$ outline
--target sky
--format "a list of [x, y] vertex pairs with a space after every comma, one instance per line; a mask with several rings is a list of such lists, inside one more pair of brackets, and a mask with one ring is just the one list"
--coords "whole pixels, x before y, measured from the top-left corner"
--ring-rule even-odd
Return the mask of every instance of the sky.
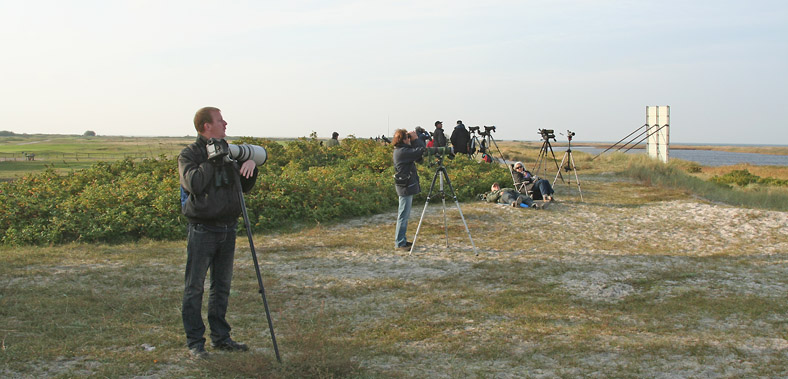
[[300, 137], [315, 132], [324, 139], [336, 130], [341, 138], [391, 135], [395, 129], [421, 126], [431, 131], [437, 119], [449, 130], [461, 119], [468, 126], [496, 125], [496, 140], [539, 140], [538, 129], [554, 129], [557, 133], [576, 132], [575, 141], [618, 141], [645, 123], [646, 106], [671, 106], [670, 140], [677, 143], [788, 144], [788, 1], [587, 0], [406, 0], [174, 1], [158, 0], [74, 1], [0, 0], [0, 130], [31, 134], [82, 134], [90, 129], [100, 135], [149, 136], [196, 136], [192, 120], [196, 110], [206, 105], [221, 108], [231, 136]]

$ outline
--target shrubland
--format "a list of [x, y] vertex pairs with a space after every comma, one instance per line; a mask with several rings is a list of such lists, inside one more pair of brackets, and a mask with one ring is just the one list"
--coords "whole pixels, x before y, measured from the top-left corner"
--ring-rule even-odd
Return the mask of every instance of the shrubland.
[[[17, 245], [32, 244], [57, 244], [69, 242], [123, 242], [144, 238], [163, 240], [184, 238], [187, 225], [180, 212], [177, 159], [162, 156], [154, 159], [99, 162], [89, 168], [62, 175], [50, 170], [25, 176], [14, 181], [0, 184], [0, 197], [4, 205], [0, 210], [0, 239], [3, 244]], [[254, 138], [242, 138], [234, 142], [261, 145], [267, 149], [270, 160], [260, 167], [256, 186], [245, 196], [250, 222], [254, 232], [306, 223], [317, 223], [349, 217], [379, 213], [393, 208], [398, 200], [393, 187], [392, 146], [365, 139], [347, 138], [337, 147], [326, 148], [314, 136], [281, 144], [273, 140]], [[467, 200], [489, 188], [490, 182], [510, 180], [508, 170], [499, 165], [479, 163], [464, 157], [444, 161], [459, 199]], [[426, 164], [419, 165], [422, 193], [415, 199], [423, 201], [429, 188], [435, 168]]]

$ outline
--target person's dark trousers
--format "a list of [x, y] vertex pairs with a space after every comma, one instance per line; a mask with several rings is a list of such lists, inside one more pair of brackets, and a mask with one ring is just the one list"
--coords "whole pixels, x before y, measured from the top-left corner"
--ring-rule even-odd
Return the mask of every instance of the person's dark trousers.
[[231, 328], [225, 317], [227, 309], [232, 277], [236, 234], [236, 224], [220, 227], [199, 224], [189, 224], [188, 232], [187, 259], [185, 274], [185, 286], [182, 307], [182, 315], [184, 327], [189, 348], [205, 344], [204, 332], [205, 328], [201, 314], [201, 308], [206, 274], [210, 267], [211, 273], [208, 309], [208, 320], [211, 331], [211, 338], [214, 343], [219, 343], [229, 338]]
[[549, 182], [545, 179], [540, 179], [534, 184], [532, 196], [534, 200], [542, 200], [544, 196], [551, 196], [554, 192]]
[[519, 194], [512, 190], [512, 191], [507, 190], [502, 193], [501, 201], [506, 204], [511, 204], [515, 202], [519, 205], [520, 203], [524, 203], [529, 207], [533, 205], [532, 199], [526, 195]]

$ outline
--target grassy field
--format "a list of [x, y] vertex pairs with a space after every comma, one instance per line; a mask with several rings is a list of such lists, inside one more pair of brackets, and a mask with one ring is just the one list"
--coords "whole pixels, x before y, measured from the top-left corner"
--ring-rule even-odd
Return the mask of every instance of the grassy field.
[[[581, 174], [583, 203], [574, 185], [557, 185], [557, 202], [540, 211], [473, 202], [461, 204], [479, 254], [475, 256], [455, 206], [448, 204], [449, 247], [445, 243], [440, 205], [429, 206], [413, 255], [393, 250], [394, 210], [387, 214], [258, 235], [255, 240], [283, 363], [275, 360], [246, 239], [239, 237], [229, 315], [234, 338], [252, 346], [248, 353], [212, 352], [210, 360], [194, 361], [187, 356], [180, 318], [185, 241], [100, 245], [73, 244], [50, 247], [0, 248], [0, 363], [0, 377], [24, 377], [306, 377], [788, 377], [788, 304], [784, 301], [788, 288], [788, 213], [739, 208], [707, 202], [682, 191], [646, 186], [603, 170]], [[408, 236], [412, 238], [424, 204], [414, 204]]]
[[[66, 173], [89, 167], [99, 161], [113, 161], [127, 158], [138, 159], [177, 155], [184, 146], [194, 141], [194, 137], [138, 137], [96, 136], [92, 137], [71, 135], [18, 135], [14, 136], [0, 137], [0, 180], [11, 180], [27, 173], [38, 172], [51, 168], [60, 173]], [[34, 155], [33, 160], [27, 158], [30, 153]]]

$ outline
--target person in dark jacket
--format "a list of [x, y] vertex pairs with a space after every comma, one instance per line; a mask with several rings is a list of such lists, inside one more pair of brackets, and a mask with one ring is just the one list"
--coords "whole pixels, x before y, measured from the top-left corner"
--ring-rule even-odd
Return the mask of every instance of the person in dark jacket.
[[412, 243], [407, 241], [406, 234], [408, 221], [412, 205], [413, 195], [420, 193], [420, 186], [416, 163], [422, 161], [425, 150], [425, 148], [421, 140], [416, 136], [416, 132], [407, 132], [404, 128], [395, 130], [392, 142], [395, 148], [393, 154], [393, 161], [395, 172], [395, 187], [399, 200], [398, 214], [395, 232], [395, 247], [401, 249], [410, 249]]
[[[204, 325], [201, 314], [205, 278], [209, 267], [211, 272], [208, 306], [208, 319], [212, 344], [215, 349], [230, 351], [246, 351], [249, 347], [230, 339], [231, 328], [225, 317], [232, 278], [237, 221], [242, 212], [239, 191], [248, 192], [255, 184], [258, 172], [254, 160], [240, 161], [240, 168], [226, 157], [210, 159], [207, 148], [210, 139], [216, 139], [216, 143], [227, 145], [224, 140], [227, 122], [223, 118], [218, 108], [206, 107], [197, 111], [194, 118], [194, 124], [199, 135], [196, 141], [182, 150], [178, 158], [180, 185], [187, 195], [182, 211], [188, 221], [187, 257], [185, 271], [185, 286], [182, 307], [182, 316], [188, 347], [192, 355], [198, 358], [205, 358], [208, 354], [205, 350]], [[242, 188], [238, 188], [236, 180], [239, 174]]]
[[537, 178], [524, 168], [523, 162], [515, 162], [513, 169], [515, 185], [518, 191], [522, 193], [529, 194], [533, 200], [538, 200], [553, 201], [553, 195], [554, 191], [548, 180]]
[[501, 188], [497, 182], [492, 184], [490, 192], [481, 197], [488, 202], [494, 203], [509, 204], [515, 207], [522, 207], [538, 209], [538, 205], [534, 203], [532, 199], [526, 195], [520, 193], [516, 190], [511, 188]]
[[451, 135], [450, 139], [455, 153], [461, 153], [468, 154], [470, 141], [471, 139], [470, 134], [461, 120], [458, 120], [456, 125]]
[[445, 147], [447, 144], [447, 139], [444, 133], [443, 129], [443, 125], [441, 121], [436, 121], [434, 125], [435, 125], [435, 130], [433, 133], [433, 147]]

